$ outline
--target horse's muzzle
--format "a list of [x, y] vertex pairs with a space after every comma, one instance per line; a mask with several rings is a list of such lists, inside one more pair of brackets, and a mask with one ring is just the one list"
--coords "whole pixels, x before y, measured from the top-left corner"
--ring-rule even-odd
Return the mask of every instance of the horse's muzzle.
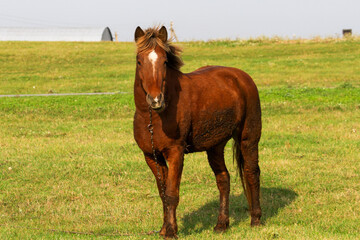
[[146, 99], [147, 102], [152, 109], [158, 112], [160, 112], [164, 110], [165, 108], [165, 100], [164, 95], [165, 94], [161, 93], [159, 95], [154, 98], [149, 94], [147, 94]]

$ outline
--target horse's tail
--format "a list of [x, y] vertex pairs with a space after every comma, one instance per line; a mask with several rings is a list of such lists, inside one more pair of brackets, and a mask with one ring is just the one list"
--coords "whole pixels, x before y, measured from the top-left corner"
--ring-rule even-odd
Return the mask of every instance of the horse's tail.
[[248, 202], [249, 208], [250, 212], [252, 208], [252, 206], [251, 195], [248, 181], [247, 180], [244, 175], [244, 159], [241, 150], [241, 145], [240, 140], [236, 137], [234, 137], [233, 150], [233, 161], [235, 161], [236, 159], [237, 166], [241, 181], [244, 192], [244, 194]]

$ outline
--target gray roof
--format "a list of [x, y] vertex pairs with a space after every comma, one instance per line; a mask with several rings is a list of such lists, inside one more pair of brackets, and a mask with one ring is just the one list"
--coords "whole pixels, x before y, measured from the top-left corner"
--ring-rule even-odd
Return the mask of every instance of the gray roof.
[[100, 41], [112, 41], [113, 39], [110, 29], [108, 27], [104, 28], [20, 28], [16, 27], [12, 28], [4, 28], [0, 27], [0, 41], [83, 41], [87, 42]]

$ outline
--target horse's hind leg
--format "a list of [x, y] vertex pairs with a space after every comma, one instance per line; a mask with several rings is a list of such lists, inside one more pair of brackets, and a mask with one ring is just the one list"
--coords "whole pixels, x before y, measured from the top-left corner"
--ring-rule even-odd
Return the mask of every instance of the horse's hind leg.
[[260, 138], [261, 132], [261, 122], [253, 120], [247, 120], [242, 131], [240, 141], [240, 146], [243, 163], [243, 175], [244, 183], [246, 190], [246, 196], [248, 200], [250, 210], [251, 218], [251, 226], [255, 226], [260, 225], [261, 210], [260, 203], [260, 169], [258, 163], [258, 143]]
[[214, 147], [207, 151], [208, 159], [210, 165], [216, 177], [217, 186], [219, 190], [220, 194], [220, 206], [218, 219], [217, 224], [214, 229], [214, 231], [219, 232], [223, 232], [228, 228], [229, 224], [229, 204], [230, 182], [230, 177], [224, 161], [224, 149], [226, 142]]

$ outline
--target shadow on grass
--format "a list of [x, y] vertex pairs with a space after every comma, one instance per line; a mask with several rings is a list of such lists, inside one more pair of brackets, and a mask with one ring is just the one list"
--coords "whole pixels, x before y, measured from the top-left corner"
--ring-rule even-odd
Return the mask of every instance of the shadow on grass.
[[[183, 228], [180, 233], [186, 235], [197, 233], [200, 233], [205, 230], [212, 230], [216, 224], [217, 220], [219, 205], [219, 199], [216, 198], [193, 212], [185, 215], [182, 219], [183, 224]], [[261, 221], [264, 225], [268, 219], [278, 214], [278, 211], [293, 202], [297, 195], [294, 191], [282, 188], [261, 188], [261, 198], [262, 216]], [[237, 196], [233, 195], [230, 196], [230, 205], [229, 214], [231, 219], [230, 222], [230, 227], [238, 225], [240, 222], [248, 220], [250, 225], [248, 206], [245, 196], [242, 194]]]

